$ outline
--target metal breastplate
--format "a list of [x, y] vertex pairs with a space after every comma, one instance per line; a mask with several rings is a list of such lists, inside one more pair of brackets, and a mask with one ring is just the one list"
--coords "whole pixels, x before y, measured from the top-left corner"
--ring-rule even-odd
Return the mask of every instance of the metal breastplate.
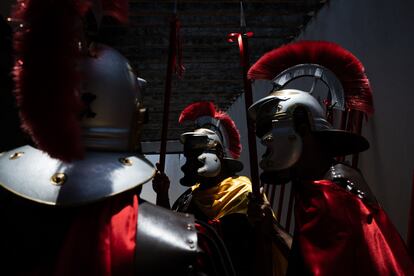
[[6, 189], [24, 198], [45, 204], [67, 206], [79, 205], [93, 202], [124, 192], [147, 182], [152, 179], [155, 172], [153, 165], [143, 156], [122, 152], [85, 152], [85, 159], [67, 163], [49, 157], [46, 153], [27, 145], [0, 155], [0, 185]]
[[195, 220], [193, 216], [188, 214], [174, 212], [146, 202], [139, 205], [135, 262], [135, 269], [138, 275], [144, 276], [167, 275], [191, 275], [193, 269], [196, 262], [197, 253], [199, 252], [197, 234], [195, 226]]

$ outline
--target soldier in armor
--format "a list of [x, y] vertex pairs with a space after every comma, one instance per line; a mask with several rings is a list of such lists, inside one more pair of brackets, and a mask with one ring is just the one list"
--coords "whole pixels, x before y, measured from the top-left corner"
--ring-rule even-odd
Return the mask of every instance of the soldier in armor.
[[[198, 223], [191, 214], [173, 212], [144, 201], [139, 197], [142, 185], [150, 181], [154, 176], [155, 168], [140, 152], [139, 138], [146, 111], [143, 105], [142, 92], [145, 81], [136, 77], [129, 62], [116, 50], [103, 44], [93, 43], [79, 49], [77, 43], [61, 43], [70, 35], [58, 22], [73, 11], [69, 1], [57, 1], [53, 5], [64, 5], [61, 16], [53, 17], [57, 33], [56, 44], [49, 45], [36, 37], [37, 32], [46, 32], [41, 23], [42, 11], [49, 12], [53, 7], [41, 8], [28, 14], [35, 19], [19, 40], [20, 54], [15, 70], [17, 99], [24, 128], [38, 146], [25, 145], [0, 154], [0, 215], [2, 222], [0, 233], [0, 274], [7, 275], [234, 275], [232, 265], [223, 243], [213, 230]], [[37, 51], [43, 53], [44, 48], [29, 47], [28, 42], [53, 48], [56, 54], [60, 45], [65, 53], [74, 52], [76, 59], [63, 55], [54, 56], [44, 59], [32, 54]], [[42, 68], [41, 62], [63, 66], [50, 68], [53, 76], [48, 83], [38, 78], [46, 73], [30, 69]], [[79, 145], [71, 138], [76, 138], [76, 126], [67, 122], [79, 123]], [[68, 92], [62, 100], [60, 88]], [[46, 106], [36, 107], [39, 102], [47, 102]], [[67, 116], [58, 124], [60, 114]], [[61, 71], [70, 74], [71, 78], [61, 75]], [[68, 113], [74, 110], [73, 122]], [[72, 108], [79, 102], [82, 109]], [[73, 24], [66, 24], [65, 28], [72, 28]], [[23, 9], [32, 8], [22, 4]], [[45, 94], [48, 89], [54, 94]], [[50, 104], [53, 99], [56, 105]]]
[[[176, 200], [172, 209], [179, 212], [188, 212], [194, 214], [196, 218], [213, 225], [221, 235], [228, 249], [238, 275], [256, 275], [255, 262], [255, 255], [258, 240], [257, 235], [247, 216], [250, 196], [252, 189], [250, 180], [244, 176], [239, 176], [235, 174], [243, 169], [242, 163], [237, 160], [241, 153], [240, 135], [233, 121], [226, 113], [216, 110], [212, 102], [199, 102], [188, 105], [182, 112], [179, 119], [180, 124], [186, 121], [194, 122], [193, 131], [183, 133], [179, 139], [184, 146], [184, 153], [186, 161], [182, 168], [184, 175], [179, 184], [190, 188]], [[167, 197], [169, 182], [168, 177], [158, 172], [153, 182], [154, 189], [157, 193], [158, 202], [169, 209], [168, 195]], [[274, 275], [281, 275], [286, 267], [286, 260], [280, 252], [274, 260], [277, 268]]]
[[[182, 112], [179, 119], [180, 124], [186, 121], [194, 121], [194, 131], [186, 132], [181, 135], [180, 140], [184, 147], [184, 154], [186, 161], [182, 168], [184, 175], [179, 184], [190, 188], [179, 197], [172, 207], [174, 211], [192, 213], [198, 219], [214, 226], [221, 235], [228, 249], [238, 275], [252, 275], [251, 263], [253, 259], [251, 253], [253, 233], [246, 216], [248, 201], [248, 196], [251, 191], [251, 182], [247, 177], [235, 175], [244, 167], [237, 159], [241, 153], [240, 135], [233, 121], [226, 113], [216, 110], [212, 102], [199, 102], [188, 105]], [[168, 187], [169, 183], [168, 177], [159, 173], [154, 179], [153, 185], [158, 198], [167, 198], [168, 189], [160, 187]], [[165, 207], [169, 208], [169, 201], [158, 201]]]
[[[250, 79], [273, 79], [274, 87], [269, 96], [263, 98], [253, 104], [249, 109], [249, 114], [256, 123], [256, 133], [267, 150], [260, 163], [263, 172], [260, 177], [265, 183], [282, 184], [292, 181], [295, 194], [295, 217], [296, 221], [293, 245], [288, 268], [288, 275], [413, 275], [414, 267], [403, 241], [365, 182], [363, 177], [358, 170], [344, 163], [339, 162], [334, 158], [364, 151], [369, 147], [367, 140], [358, 134], [333, 128], [328, 119], [333, 107], [338, 108], [344, 107], [348, 110], [371, 111], [372, 103], [369, 84], [361, 64], [352, 54], [333, 43], [305, 41], [281, 47], [263, 56], [249, 71]], [[289, 84], [291, 88], [294, 80], [303, 77], [311, 77], [326, 84], [329, 90], [327, 96], [321, 96], [314, 83], [310, 91], [305, 91], [285, 88]]]

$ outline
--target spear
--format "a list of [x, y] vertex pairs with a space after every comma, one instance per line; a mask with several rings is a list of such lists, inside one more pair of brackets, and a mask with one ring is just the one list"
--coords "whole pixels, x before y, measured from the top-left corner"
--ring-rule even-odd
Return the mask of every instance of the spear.
[[241, 33], [231, 33], [227, 35], [227, 39], [229, 42], [233, 42], [237, 41], [238, 43], [240, 54], [240, 58], [244, 87], [245, 102], [248, 137], [249, 156], [250, 164], [251, 175], [253, 195], [256, 198], [260, 198], [260, 184], [258, 168], [257, 150], [256, 143], [255, 133], [254, 128], [254, 124], [250, 118], [249, 118], [247, 110], [253, 103], [253, 99], [251, 81], [247, 77], [247, 73], [250, 65], [249, 62], [249, 55], [248, 38], [253, 37], [253, 32], [247, 32], [246, 23], [244, 13], [243, 5], [243, 1], [240, 1], [240, 21]]
[[[246, 23], [244, 14], [243, 1], [240, 1], [240, 25], [241, 33], [231, 33], [227, 35], [227, 39], [229, 42], [233, 42], [237, 41], [238, 43], [240, 54], [240, 59], [244, 88], [246, 117], [247, 125], [248, 137], [249, 155], [253, 198], [257, 199], [261, 199], [260, 188], [260, 182], [259, 178], [258, 165], [256, 141], [254, 126], [253, 122], [248, 115], [248, 109], [253, 103], [253, 99], [251, 81], [248, 79], [247, 74], [250, 66], [249, 61], [249, 54], [248, 39], [253, 36], [253, 32], [247, 32]], [[273, 275], [272, 262], [272, 250], [271, 245], [263, 235], [261, 229], [255, 229], [255, 241], [256, 247], [255, 262], [258, 275], [262, 275], [269, 276]]]
[[160, 164], [159, 169], [163, 172], [165, 171], [165, 167], [166, 149], [168, 126], [169, 116], [169, 111], [171, 94], [172, 80], [172, 75], [174, 71], [176, 72], [179, 77], [181, 77], [183, 73], [183, 67], [181, 63], [181, 56], [180, 41], [178, 37], [179, 33], [180, 25], [177, 14], [177, 0], [176, 0], [174, 6], [174, 10], [173, 15], [170, 21], [169, 47], [167, 69], [166, 74], [166, 78], [164, 99], [163, 116], [161, 138], [160, 153], [159, 162]]

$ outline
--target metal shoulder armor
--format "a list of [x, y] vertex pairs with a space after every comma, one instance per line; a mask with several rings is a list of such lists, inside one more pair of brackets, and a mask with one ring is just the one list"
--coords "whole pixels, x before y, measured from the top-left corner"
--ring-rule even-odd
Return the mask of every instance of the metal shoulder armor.
[[192, 271], [199, 251], [197, 234], [195, 224], [195, 220], [192, 215], [175, 212], [146, 202], [139, 205], [137, 229], [135, 264], [135, 269], [138, 275], [192, 275]]
[[362, 200], [369, 203], [378, 204], [377, 200], [365, 180], [361, 173], [357, 170], [351, 167], [341, 163], [340, 163], [331, 167], [325, 177], [330, 180], [342, 187], [352, 194], [354, 194]]
[[76, 206], [101, 200], [134, 188], [151, 180], [155, 172], [154, 166], [143, 156], [125, 152], [104, 152], [86, 151], [84, 159], [68, 163], [52, 158], [44, 152], [27, 145], [10, 151], [0, 154], [0, 186], [21, 197], [44, 204], [66, 206]]
[[200, 221], [195, 221], [194, 216], [189, 214], [176, 212], [145, 202], [139, 205], [136, 242], [135, 269], [137, 275], [144, 276], [186, 275], [197, 276], [217, 275], [224, 276], [235, 276], [234, 269], [225, 245], [214, 229], [210, 226]]

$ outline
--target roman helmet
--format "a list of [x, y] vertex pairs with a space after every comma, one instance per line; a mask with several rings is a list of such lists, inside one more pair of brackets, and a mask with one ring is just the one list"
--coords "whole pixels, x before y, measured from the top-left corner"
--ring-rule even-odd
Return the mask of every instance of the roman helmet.
[[[28, 93], [30, 98], [33, 93], [29, 84], [33, 77], [24, 73], [24, 62], [18, 80], [18, 101], [24, 129], [30, 133], [37, 146], [36, 148], [28, 145], [3, 153], [0, 157], [0, 182], [6, 189], [31, 200], [53, 205], [79, 205], [99, 200], [134, 188], [151, 180], [155, 172], [155, 168], [140, 152], [139, 135], [143, 125], [146, 111], [143, 106], [142, 93], [145, 81], [136, 77], [127, 59], [114, 49], [102, 44], [91, 44], [87, 50], [81, 52], [76, 61], [76, 68], [79, 82], [67, 82], [66, 91], [71, 97], [59, 95], [59, 91], [53, 91], [57, 96], [42, 97], [47, 105], [34, 106], [26, 101], [25, 97]], [[47, 90], [54, 87], [44, 86]]]
[[[249, 79], [267, 79], [273, 81], [273, 88], [269, 95], [254, 103], [249, 109], [249, 114], [256, 123], [256, 133], [268, 150], [263, 157], [260, 166], [265, 171], [281, 171], [286, 170], [294, 166], [301, 156], [302, 146], [301, 138], [295, 128], [294, 116], [299, 107], [306, 112], [311, 130], [317, 135], [332, 157], [343, 156], [364, 151], [369, 147], [368, 141], [357, 133], [338, 129], [332, 126], [333, 121], [331, 116], [335, 109], [344, 112], [352, 112], [356, 111], [368, 114], [373, 113], [371, 89], [363, 67], [360, 61], [348, 51], [333, 43], [320, 41], [302, 41], [283, 46], [266, 54], [255, 63], [249, 71]], [[292, 85], [293, 81], [305, 77], [314, 79], [311, 89], [305, 91], [297, 89]], [[317, 89], [316, 81], [323, 82], [328, 89], [327, 94]], [[353, 125], [352, 118], [348, 120], [348, 125]]]
[[82, 135], [85, 145], [88, 149], [119, 151], [132, 151], [140, 149], [140, 134], [145, 118], [146, 110], [143, 105], [142, 93], [147, 81], [137, 77], [127, 59], [114, 49], [108, 46], [101, 44], [93, 44], [88, 56], [84, 56], [81, 60], [80, 67], [80, 72], [83, 79], [80, 90], [80, 94], [85, 106], [81, 115], [81, 121]]
[[184, 153], [187, 159], [186, 163], [182, 168], [186, 176], [181, 180], [181, 184], [188, 186], [195, 184], [193, 180], [202, 177], [216, 177], [224, 169], [231, 173], [235, 173], [240, 171], [244, 168], [242, 164], [238, 159], [241, 151], [240, 136], [238, 129], [232, 119], [224, 112], [217, 110], [212, 102], [196, 102], [186, 107], [182, 112], [179, 118], [179, 123], [186, 121], [190, 121], [194, 122], [193, 131], [184, 133], [180, 136], [180, 140], [184, 147]]

